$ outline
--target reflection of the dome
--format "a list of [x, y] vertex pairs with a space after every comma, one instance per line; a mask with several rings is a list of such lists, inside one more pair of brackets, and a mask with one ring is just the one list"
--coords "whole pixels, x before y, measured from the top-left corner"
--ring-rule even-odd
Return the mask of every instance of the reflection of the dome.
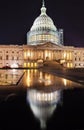
[[51, 117], [53, 113], [56, 108], [58, 103], [60, 103], [61, 95], [61, 90], [59, 90], [52, 92], [46, 92], [39, 90], [31, 89], [27, 91], [27, 102], [29, 102], [30, 106], [31, 109], [36, 118], [40, 120], [41, 129], [42, 128], [46, 128], [46, 121], [47, 121], [49, 117]]

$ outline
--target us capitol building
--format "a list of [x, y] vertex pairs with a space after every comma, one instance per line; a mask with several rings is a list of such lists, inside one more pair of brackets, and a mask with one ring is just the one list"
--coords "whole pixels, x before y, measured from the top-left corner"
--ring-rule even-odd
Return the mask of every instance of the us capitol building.
[[53, 62], [53, 61], [60, 64], [65, 67], [70, 68], [84, 68], [84, 48], [82, 48], [71, 46], [64, 46], [63, 43], [63, 29], [57, 29], [53, 21], [46, 13], [46, 10], [45, 3], [43, 0], [41, 10], [41, 14], [36, 18], [30, 30], [27, 34], [27, 45], [0, 45], [0, 68], [2, 68], [6, 66], [10, 66], [12, 68], [36, 68], [43, 65], [46, 62]]

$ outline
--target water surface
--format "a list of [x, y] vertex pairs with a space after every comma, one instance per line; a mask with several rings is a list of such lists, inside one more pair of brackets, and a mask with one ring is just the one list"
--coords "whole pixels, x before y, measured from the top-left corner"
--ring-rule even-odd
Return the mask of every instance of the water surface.
[[[8, 130], [15, 129], [17, 130], [22, 129], [38, 130], [43, 129], [49, 130], [53, 129], [56, 130], [56, 129], [60, 130], [64, 129], [64, 130], [68, 129], [73, 130], [83, 130], [84, 128], [84, 122], [82, 119], [84, 116], [84, 90], [83, 88], [84, 86], [75, 82], [56, 76], [37, 70], [33, 70], [29, 69], [31, 70], [16, 70], [12, 73], [14, 77], [16, 74], [18, 78], [13, 78], [17, 80], [12, 81], [12, 85], [8, 84], [3, 85], [3, 83], [0, 87], [0, 130], [3, 130], [10, 129]], [[6, 70], [8, 71], [6, 72], [1, 74], [5, 75], [5, 73], [9, 76], [6, 77], [10, 77], [10, 71]]]

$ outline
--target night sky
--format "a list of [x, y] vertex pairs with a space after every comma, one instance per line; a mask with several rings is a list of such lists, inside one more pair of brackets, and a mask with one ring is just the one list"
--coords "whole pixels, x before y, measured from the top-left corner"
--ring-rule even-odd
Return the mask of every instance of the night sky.
[[[0, 44], [20, 44], [18, 45], [26, 44], [26, 34], [32, 26], [33, 22], [38, 15], [39, 17], [41, 5], [41, 0], [1, 0], [0, 3]], [[47, 13], [53, 20], [57, 28], [63, 28], [64, 30], [64, 45], [66, 45], [84, 47], [84, 5], [83, 0], [78, 0], [80, 1], [74, 0], [45, 0], [46, 5], [47, 9]]]

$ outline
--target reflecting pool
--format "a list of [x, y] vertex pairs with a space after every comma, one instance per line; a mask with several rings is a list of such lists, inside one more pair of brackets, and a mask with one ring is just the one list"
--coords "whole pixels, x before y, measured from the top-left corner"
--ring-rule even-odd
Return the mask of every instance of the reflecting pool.
[[14, 69], [10, 70], [12, 69], [8, 70], [0, 70], [0, 86], [7, 85], [16, 85], [20, 79], [23, 74], [24, 73], [20, 70], [16, 70]]
[[83, 130], [84, 128], [84, 122], [82, 119], [84, 116], [84, 86], [75, 82], [68, 80], [64, 78], [43, 72], [40, 70], [31, 69], [27, 70], [0, 70], [0, 82], [1, 80], [0, 89], [0, 130], [4, 130], [8, 129], [9, 130], [13, 129], [17, 130], [21, 129], [26, 130], [26, 129], [35, 130], [39, 130], [43, 129], [48, 130], [54, 129], [52, 130], [63, 130], [61, 129], [68, 130]]
[[23, 78], [23, 85], [27, 87], [28, 88], [30, 88], [34, 87], [35, 89], [35, 87], [39, 89], [42, 88], [40, 89], [44, 89], [48, 87], [51, 89], [56, 89], [54, 90], [59, 89], [67, 89], [71, 88], [69, 89], [76, 87], [84, 87], [82, 85], [75, 82], [73, 82], [64, 78], [63, 78], [56, 76], [53, 75], [48, 73], [45, 73], [39, 70], [31, 69], [32, 70], [27, 70], [26, 69], [25, 74]]

